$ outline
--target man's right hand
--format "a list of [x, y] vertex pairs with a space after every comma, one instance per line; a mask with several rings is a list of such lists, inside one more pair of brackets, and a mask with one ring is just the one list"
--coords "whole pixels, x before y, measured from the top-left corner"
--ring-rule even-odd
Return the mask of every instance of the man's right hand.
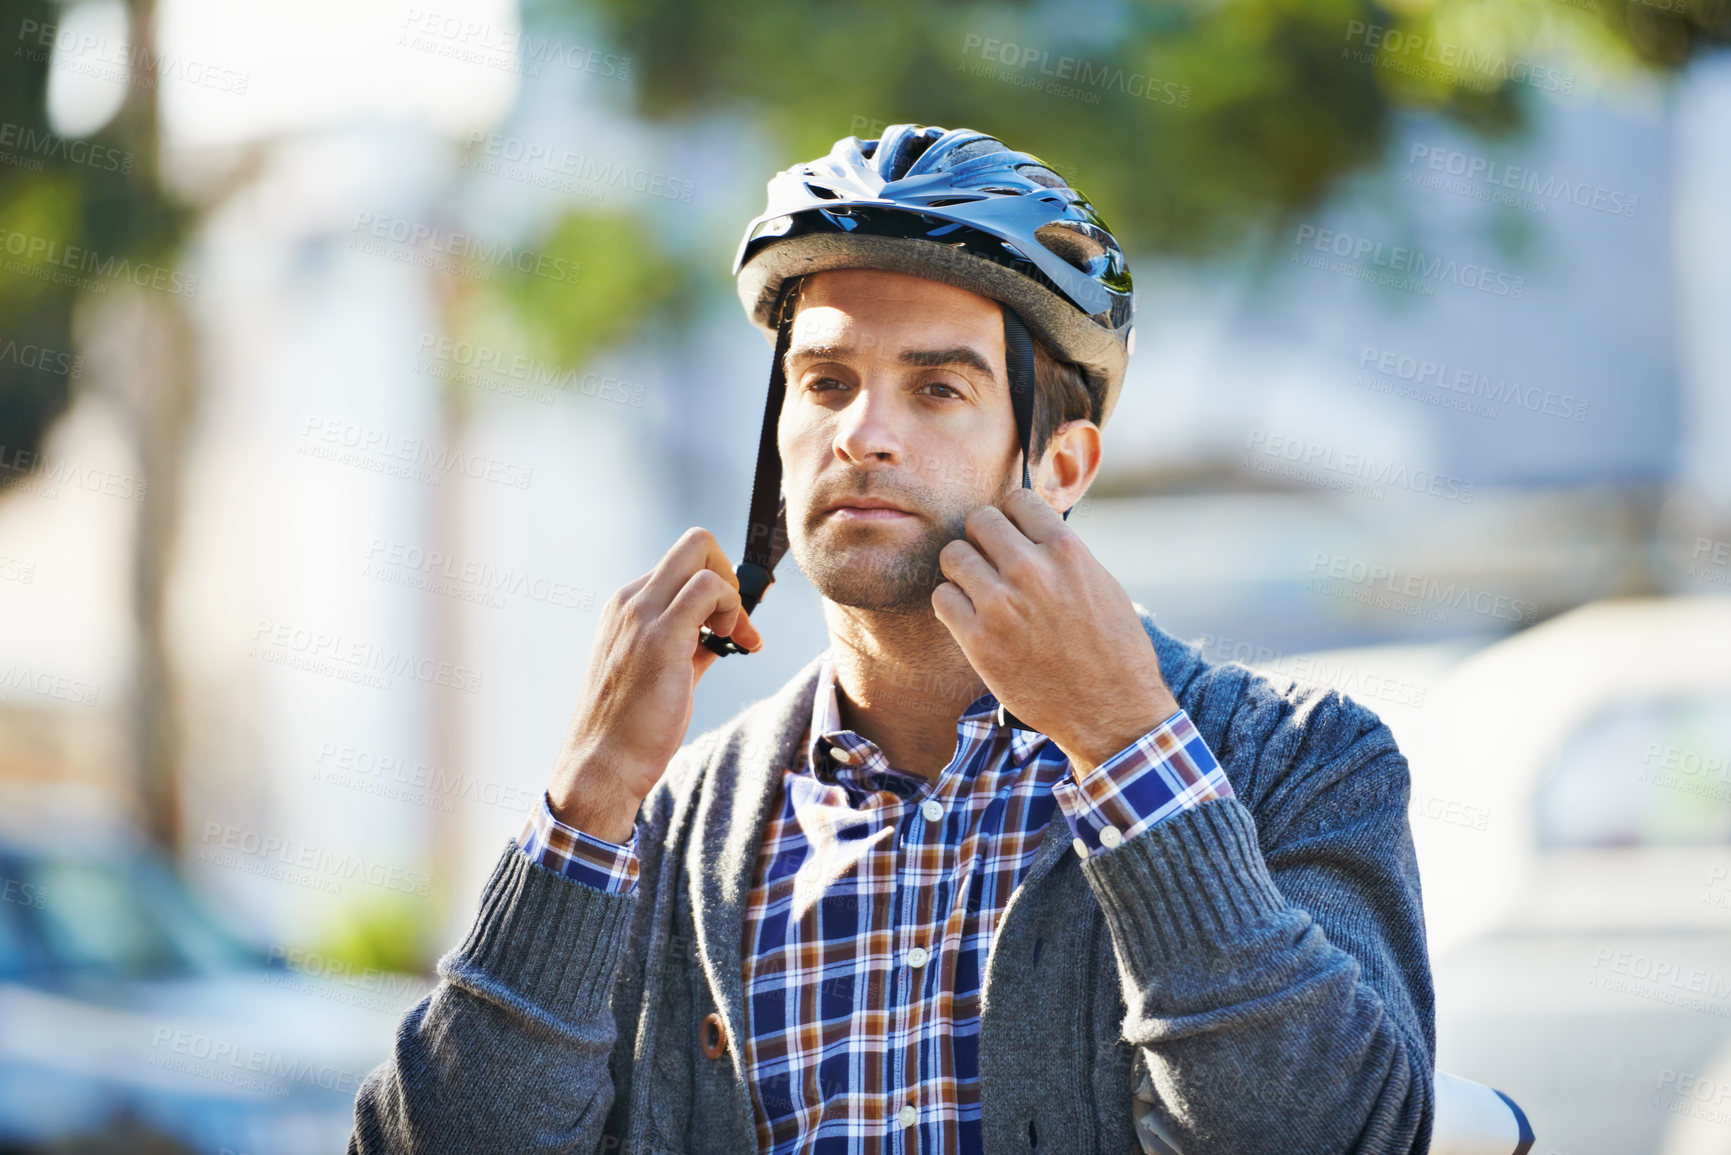
[[705, 626], [755, 652], [763, 640], [743, 610], [733, 567], [709, 531], [695, 527], [684, 534], [651, 572], [620, 588], [605, 605], [577, 709], [547, 792], [555, 818], [599, 838], [624, 843], [632, 833], [637, 809], [682, 744], [691, 719], [696, 682], [720, 656], [701, 644], [700, 627]]

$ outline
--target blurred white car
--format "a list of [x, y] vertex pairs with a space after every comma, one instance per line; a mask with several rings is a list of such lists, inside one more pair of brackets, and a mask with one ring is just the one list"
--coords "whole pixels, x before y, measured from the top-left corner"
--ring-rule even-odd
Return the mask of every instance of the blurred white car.
[[25, 832], [15, 813], [0, 837], [0, 1147], [10, 1152], [54, 1149], [76, 1137], [79, 1151], [198, 1152], [202, 1155], [324, 1155], [344, 1148], [358, 1082], [387, 1052], [399, 1014], [428, 988], [418, 977], [369, 975], [364, 983], [325, 978], [288, 951], [249, 947], [201, 910], [168, 864], [132, 839], [109, 832], [85, 845]]
[[1411, 822], [1421, 870], [1437, 994], [1439, 1068], [1493, 1085], [1519, 1101], [1539, 1138], [1534, 1155], [1731, 1154], [1731, 598], [1617, 600], [1591, 604], [1471, 653], [1420, 646], [1333, 652], [1326, 658], [1358, 674], [1427, 689], [1417, 703], [1364, 700], [1390, 723], [1412, 766]]

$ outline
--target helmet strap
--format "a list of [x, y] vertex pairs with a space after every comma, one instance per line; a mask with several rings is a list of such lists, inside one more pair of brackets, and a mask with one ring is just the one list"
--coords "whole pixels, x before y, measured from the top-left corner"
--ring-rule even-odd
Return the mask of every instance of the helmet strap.
[[[790, 344], [793, 302], [801, 278], [789, 278], [784, 284], [773, 315], [776, 319], [776, 340], [760, 434], [743, 559], [735, 568], [743, 609], [748, 615], [756, 609], [774, 579], [774, 570], [788, 549], [785, 499], [781, 493], [782, 472], [778, 440], [778, 425], [785, 395], [785, 359]], [[702, 644], [717, 654], [748, 653], [742, 646], [703, 627], [701, 631]]]
[[[1029, 468], [1036, 387], [1035, 357], [1032, 336], [1019, 315], [1008, 304], [1003, 306], [1006, 359], [1011, 397], [1022, 454], [1023, 469], [1022, 488], [1032, 488]], [[1067, 520], [1069, 509], [1061, 515]]]
[[[1033, 339], [1022, 319], [1009, 305], [1003, 305], [1005, 349], [1010, 392], [1022, 454], [1022, 489], [1032, 489], [1029, 467], [1036, 383]], [[1031, 729], [1000, 703], [995, 717], [1000, 726], [1027, 730]]]
[[1031, 488], [1029, 465], [1035, 388], [1034, 352], [1031, 335], [1018, 314], [1007, 305], [1002, 307], [1004, 321], [1004, 336], [1010, 393], [1022, 454], [1022, 488]]

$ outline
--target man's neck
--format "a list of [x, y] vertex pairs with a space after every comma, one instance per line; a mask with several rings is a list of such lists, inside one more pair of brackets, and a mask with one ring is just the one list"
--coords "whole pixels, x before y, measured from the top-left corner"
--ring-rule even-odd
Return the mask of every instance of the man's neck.
[[966, 707], [988, 690], [946, 627], [932, 613], [900, 614], [856, 609], [825, 600], [824, 609], [833, 651], [840, 723], [876, 744], [894, 768], [934, 781], [953, 758], [956, 749], [957, 721]]

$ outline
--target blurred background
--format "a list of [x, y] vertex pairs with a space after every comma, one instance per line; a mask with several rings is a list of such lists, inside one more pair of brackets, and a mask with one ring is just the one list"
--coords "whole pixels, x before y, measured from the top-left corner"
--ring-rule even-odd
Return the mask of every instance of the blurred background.
[[[278, 1153], [340, 1150], [356, 1088], [467, 923], [488, 868], [539, 796], [577, 695], [601, 605], [694, 524], [740, 546], [770, 352], [734, 297], [729, 264], [772, 172], [898, 122], [977, 127], [1037, 155], [1087, 193], [1133, 254], [1139, 339], [1098, 482], [1069, 522], [1165, 629], [1231, 660], [1338, 687], [1387, 718], [1407, 753], [1438, 999], [1439, 1067], [1503, 1089], [1527, 1109], [1545, 1154], [1731, 1152], [1731, 262], [1731, 3], [1726, 0], [1093, 0], [1059, 3], [706, 4], [672, 0], [440, 0], [434, 5], [0, 0], [0, 775], [0, 1151]], [[817, 597], [790, 561], [757, 617], [767, 648], [704, 678], [690, 739], [776, 689], [826, 644]]]

